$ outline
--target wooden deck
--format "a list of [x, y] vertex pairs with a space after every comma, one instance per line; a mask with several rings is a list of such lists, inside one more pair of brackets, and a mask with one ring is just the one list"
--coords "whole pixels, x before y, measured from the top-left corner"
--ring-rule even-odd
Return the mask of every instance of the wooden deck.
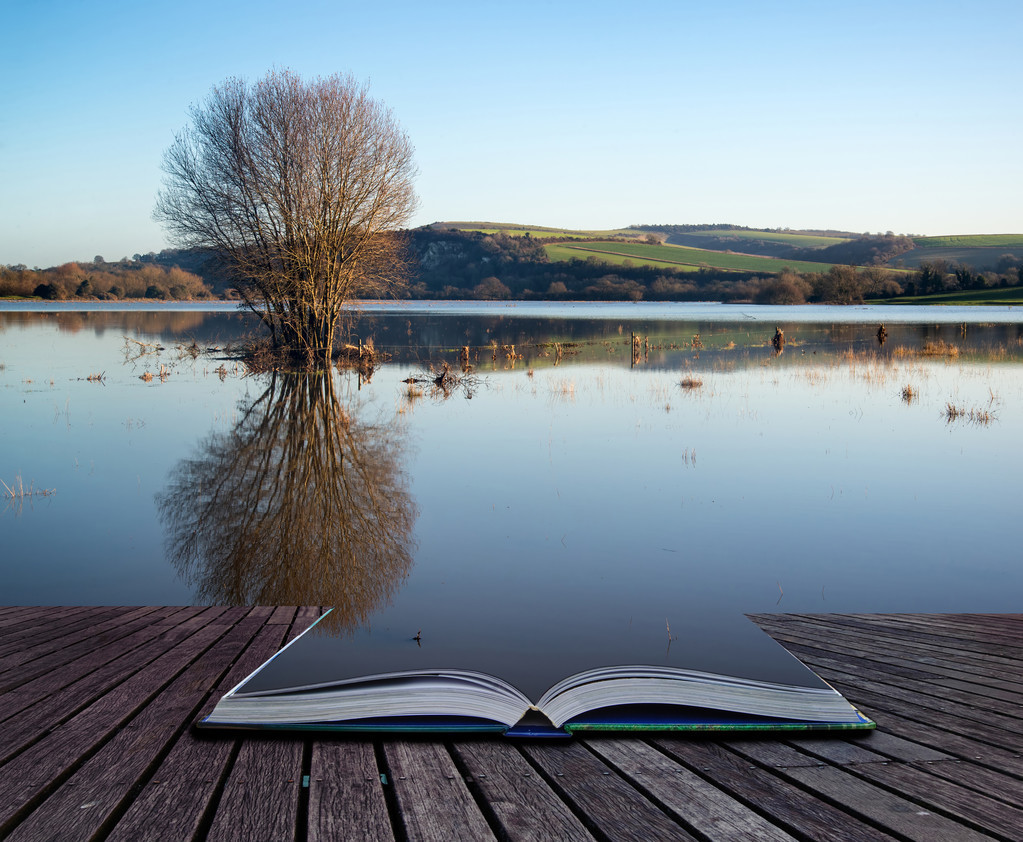
[[317, 608], [0, 608], [0, 839], [222, 840], [483, 839], [616, 840], [680, 839], [1011, 840], [1023, 837], [1023, 662], [1023, 615], [759, 615], [755, 620], [878, 722], [878, 731], [859, 737], [726, 739], [714, 738], [589, 738], [550, 743], [484, 739], [424, 740], [202, 735], [190, 727], [219, 697], [318, 615]]

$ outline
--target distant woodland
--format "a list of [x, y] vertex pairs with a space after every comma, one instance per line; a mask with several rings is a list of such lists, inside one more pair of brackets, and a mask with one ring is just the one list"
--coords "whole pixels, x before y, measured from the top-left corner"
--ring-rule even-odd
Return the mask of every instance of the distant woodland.
[[[925, 261], [915, 268], [892, 269], [892, 262], [913, 247], [913, 240], [895, 234], [861, 235], [826, 247], [809, 249], [751, 240], [748, 230], [732, 226], [634, 226], [639, 237], [646, 228], [670, 242], [698, 236], [720, 242], [730, 231], [746, 232], [743, 249], [762, 254], [772, 251], [777, 260], [808, 260], [835, 265], [821, 272], [797, 272], [783, 267], [779, 272], [744, 272], [709, 267], [676, 269], [666, 266], [605, 262], [597, 255], [567, 260], [550, 260], [544, 245], [564, 238], [553, 232], [551, 237], [447, 228], [440, 224], [406, 232], [413, 269], [407, 294], [412, 299], [539, 300], [725, 301], [776, 304], [837, 303], [1019, 286], [1023, 260], [1012, 253], [1002, 254], [992, 266], [979, 270], [959, 262], [940, 259]], [[86, 299], [100, 300], [151, 299], [171, 301], [236, 298], [230, 279], [218, 274], [197, 252], [167, 250], [109, 262], [98, 256], [89, 262], [74, 262], [46, 269], [29, 269], [24, 266], [0, 266], [0, 296], [59, 300]]]

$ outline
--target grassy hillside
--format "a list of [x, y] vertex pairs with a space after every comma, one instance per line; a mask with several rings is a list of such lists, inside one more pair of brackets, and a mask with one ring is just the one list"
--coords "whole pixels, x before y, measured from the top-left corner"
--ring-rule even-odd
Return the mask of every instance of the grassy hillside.
[[788, 267], [803, 272], [821, 272], [829, 270], [831, 264], [802, 261], [787, 261], [774, 258], [690, 248], [685, 246], [602, 241], [573, 244], [547, 245], [545, 249], [551, 260], [585, 259], [591, 256], [599, 260], [621, 264], [628, 260], [634, 265], [661, 266], [685, 270], [706, 267], [735, 271], [777, 273]]
[[998, 248], [1004, 251], [1023, 250], [1023, 234], [987, 234], [983, 235], [957, 235], [926, 237], [913, 237], [914, 242], [918, 248], [931, 249], [979, 249]]
[[455, 221], [434, 223], [431, 227], [438, 230], [453, 229], [464, 231], [472, 231], [488, 234], [504, 233], [509, 236], [529, 236], [537, 238], [562, 238], [567, 239], [617, 237], [632, 239], [641, 239], [646, 236], [643, 232], [627, 229], [597, 230], [587, 230], [567, 229], [504, 223]]
[[880, 300], [872, 302], [885, 304], [893, 306], [913, 304], [946, 305], [966, 306], [971, 305], [990, 305], [1013, 306], [1023, 305], [1023, 286], [996, 288], [981, 290], [967, 290], [918, 296], [902, 296], [892, 299]]
[[736, 240], [771, 243], [801, 248], [821, 248], [847, 241], [852, 238], [835, 236], [782, 231], [758, 230], [723, 230], [709, 229], [673, 235], [672, 240], [684, 245], [687, 238], [705, 241], [709, 238], [717, 239], [725, 243]]
[[[952, 265], [965, 265], [977, 271], [994, 270], [1006, 252], [1023, 258], [1023, 234], [959, 235], [913, 238], [889, 235], [861, 235], [826, 230], [802, 231], [733, 228], [726, 226], [655, 225], [606, 230], [567, 229], [530, 225], [476, 221], [437, 222], [430, 227], [441, 232], [446, 229], [540, 239], [558, 242], [545, 248], [552, 262], [592, 257], [608, 264], [673, 268], [681, 272], [706, 267], [731, 271], [775, 273], [786, 267], [803, 272], [821, 272], [833, 265], [883, 265], [890, 269], [917, 269], [922, 263], [943, 260]], [[661, 246], [647, 241], [655, 238], [662, 241]]]
[[950, 264], [966, 265], [978, 270], [994, 268], [1003, 254], [1010, 253], [1023, 257], [1023, 245], [1014, 249], [1004, 246], [981, 248], [946, 248], [935, 246], [919, 247], [899, 255], [889, 263], [893, 265], [902, 265], [908, 268], [918, 268], [922, 263], [942, 260]]

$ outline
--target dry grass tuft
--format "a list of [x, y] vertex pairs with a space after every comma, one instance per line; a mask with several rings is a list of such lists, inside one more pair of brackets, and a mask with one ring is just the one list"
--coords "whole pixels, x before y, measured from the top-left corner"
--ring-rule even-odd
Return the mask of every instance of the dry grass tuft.
[[920, 353], [922, 356], [931, 357], [942, 357], [955, 358], [959, 356], [959, 347], [939, 339], [939, 341], [926, 341]]
[[961, 422], [983, 426], [989, 425], [998, 419], [996, 413], [989, 408], [977, 407], [969, 408], [961, 404], [955, 404], [951, 401], [946, 403], [944, 414], [947, 423]]
[[23, 484], [21, 476], [17, 475], [11, 485], [9, 485], [1, 479], [0, 482], [4, 490], [4, 497], [10, 500], [19, 500], [35, 496], [50, 496], [55, 493], [55, 489], [35, 489], [32, 484], [26, 489]]

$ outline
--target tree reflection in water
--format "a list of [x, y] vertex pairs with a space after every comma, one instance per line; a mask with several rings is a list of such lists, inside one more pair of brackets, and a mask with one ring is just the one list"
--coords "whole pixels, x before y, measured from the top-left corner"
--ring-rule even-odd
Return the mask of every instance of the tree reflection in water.
[[336, 395], [333, 373], [272, 375], [266, 391], [246, 410], [232, 432], [211, 435], [195, 458], [183, 460], [172, 472], [168, 488], [156, 498], [167, 533], [168, 555], [201, 603], [243, 605], [329, 605], [335, 608], [329, 618], [339, 630], [351, 630], [365, 622], [369, 614], [389, 601], [410, 570], [415, 549], [413, 527], [418, 513], [403, 469], [404, 435], [395, 423], [368, 423], [345, 409]]

